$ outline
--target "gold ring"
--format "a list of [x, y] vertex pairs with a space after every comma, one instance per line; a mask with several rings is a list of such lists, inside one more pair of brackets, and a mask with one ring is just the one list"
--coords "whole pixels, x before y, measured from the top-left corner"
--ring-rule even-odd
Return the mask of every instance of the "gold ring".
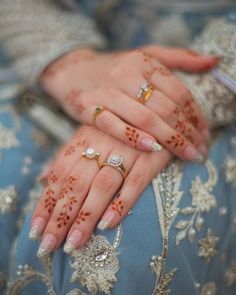
[[93, 115], [93, 125], [95, 126], [97, 116], [101, 114], [105, 109], [106, 108], [101, 107], [97, 106], [99, 107], [96, 107]]
[[127, 177], [127, 173], [125, 168], [123, 164], [123, 159], [120, 155], [116, 154], [111, 154], [106, 161], [102, 164], [101, 168], [105, 166], [109, 166], [115, 169], [121, 174], [124, 179]]
[[101, 166], [101, 165], [99, 161], [100, 153], [97, 153], [93, 148], [89, 147], [88, 147], [85, 152], [82, 153], [82, 157], [89, 160], [95, 160], [100, 170]]
[[138, 95], [137, 95], [139, 102], [143, 104], [149, 100], [153, 92], [154, 89], [155, 88], [147, 83], [144, 83], [140, 88]]

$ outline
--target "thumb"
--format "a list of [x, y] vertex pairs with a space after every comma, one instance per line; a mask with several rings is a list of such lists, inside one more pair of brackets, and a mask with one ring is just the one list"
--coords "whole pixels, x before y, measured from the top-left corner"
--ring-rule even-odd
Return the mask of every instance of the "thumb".
[[209, 71], [219, 63], [221, 57], [217, 56], [203, 55], [189, 49], [179, 48], [164, 47], [160, 46], [153, 45], [147, 46], [143, 48], [145, 52], [162, 63], [166, 66], [171, 69], [177, 69], [189, 72]]

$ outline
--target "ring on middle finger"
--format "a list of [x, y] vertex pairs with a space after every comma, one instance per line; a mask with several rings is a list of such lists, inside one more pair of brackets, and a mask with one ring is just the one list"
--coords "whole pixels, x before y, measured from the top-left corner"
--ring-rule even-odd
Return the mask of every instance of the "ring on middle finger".
[[150, 84], [146, 83], [142, 84], [138, 93], [137, 98], [138, 96], [138, 101], [143, 104], [149, 100], [153, 92], [154, 88]]
[[121, 156], [117, 154], [111, 154], [104, 163], [103, 163], [101, 167], [108, 166], [109, 166], [115, 169], [122, 175], [122, 176], [124, 180], [127, 176], [127, 172], [123, 164], [123, 160], [122, 156]]
[[96, 152], [93, 148], [89, 147], [82, 153], [82, 157], [89, 160], [95, 160], [99, 168], [101, 168], [101, 165], [99, 161], [100, 153]]

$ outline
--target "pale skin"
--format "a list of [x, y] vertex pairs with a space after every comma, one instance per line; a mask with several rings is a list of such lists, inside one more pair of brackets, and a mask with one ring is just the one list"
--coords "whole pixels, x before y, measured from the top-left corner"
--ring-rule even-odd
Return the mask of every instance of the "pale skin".
[[[87, 124], [92, 124], [95, 109], [99, 106], [106, 108], [96, 119], [95, 124], [98, 129], [86, 126], [79, 131], [76, 137], [61, 150], [47, 173], [47, 186], [33, 214], [32, 221], [32, 229], [37, 231], [33, 238], [44, 235], [40, 249], [44, 248], [49, 252], [56, 250], [67, 237], [65, 251], [68, 253], [85, 245], [100, 220], [100, 228], [111, 228], [119, 224], [133, 206], [144, 189], [155, 175], [159, 173], [175, 155], [185, 160], [195, 161], [200, 153], [204, 158], [207, 153], [206, 145], [210, 138], [207, 123], [188, 90], [169, 70], [176, 68], [187, 71], [208, 71], [218, 63], [219, 58], [199, 55], [184, 49], [173, 49], [156, 46], [148, 46], [140, 50], [136, 50], [114, 54], [103, 54], [87, 49], [78, 49], [66, 55], [55, 62], [45, 70], [39, 79], [40, 83], [48, 93], [54, 96], [68, 114], [75, 119]], [[124, 182], [120, 173], [113, 168], [105, 166], [100, 170], [95, 160], [89, 160], [82, 157], [82, 153], [89, 145], [102, 155], [98, 158], [102, 162], [112, 153], [120, 154], [124, 159], [124, 165], [128, 173], [127, 177]], [[140, 87], [145, 81], [154, 86], [154, 90], [150, 98], [144, 105], [137, 102], [137, 93]], [[153, 145], [143, 145], [143, 139], [159, 143], [164, 147], [159, 153], [152, 153]]]
[[[104, 133], [93, 127], [87, 126], [83, 126], [76, 134], [74, 138], [61, 149], [45, 175], [46, 184], [44, 192], [35, 209], [32, 218], [32, 227], [34, 228], [36, 220], [36, 227], [40, 228], [38, 236], [42, 235], [42, 241], [41, 245], [46, 245], [48, 252], [54, 251], [66, 240], [65, 252], [69, 253], [74, 249], [78, 249], [86, 244], [95, 228], [99, 224], [100, 229], [111, 228], [119, 224], [133, 206], [145, 188], [155, 175], [161, 171], [173, 157], [171, 153], [165, 149], [158, 153], [147, 153], [136, 150], [116, 139]], [[123, 164], [128, 174], [125, 180], [119, 171], [109, 166], [99, 167], [95, 159], [88, 159], [83, 157], [82, 154], [89, 147], [93, 147], [95, 151], [100, 153], [99, 162], [103, 163], [110, 154], [117, 154], [123, 156]], [[48, 239], [50, 242], [50, 246], [48, 246]]]

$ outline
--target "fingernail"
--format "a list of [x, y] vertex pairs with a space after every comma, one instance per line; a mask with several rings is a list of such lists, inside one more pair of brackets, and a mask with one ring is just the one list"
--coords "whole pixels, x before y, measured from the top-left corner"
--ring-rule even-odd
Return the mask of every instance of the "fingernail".
[[43, 231], [46, 225], [46, 221], [45, 219], [41, 217], [36, 217], [34, 221], [28, 236], [29, 238], [29, 239], [33, 240], [37, 240], [39, 238]]
[[162, 150], [162, 146], [155, 141], [151, 140], [153, 139], [148, 138], [144, 138], [141, 142], [143, 146], [144, 147], [151, 151], [158, 152], [160, 152]]
[[199, 146], [198, 149], [201, 154], [204, 155], [205, 159], [208, 155], [208, 151], [205, 145], [203, 144]]
[[111, 211], [110, 211], [106, 213], [102, 218], [97, 227], [99, 228], [97, 229], [103, 230], [107, 229], [107, 228], [111, 222], [114, 218], [115, 216], [115, 212]]
[[83, 235], [81, 231], [77, 229], [75, 230], [73, 230], [71, 234], [68, 239], [67, 239], [63, 249], [65, 253], [70, 254], [72, 253], [72, 251], [79, 247], [81, 244], [83, 239]]
[[48, 176], [50, 171], [51, 165], [47, 165], [46, 168], [45, 166], [38, 178], [41, 182], [42, 181], [46, 180], [46, 179]]
[[186, 158], [187, 159], [195, 162], [200, 163], [204, 162], [204, 158], [198, 151], [194, 146], [190, 145], [189, 145], [185, 148], [184, 155]]
[[201, 133], [205, 141], [208, 143], [211, 141], [211, 136], [209, 131], [206, 127], [206, 129], [204, 129]]
[[42, 257], [47, 256], [51, 253], [56, 245], [57, 239], [56, 241], [56, 237], [52, 234], [46, 234], [46, 235], [43, 239], [38, 250], [37, 255], [38, 257]]

